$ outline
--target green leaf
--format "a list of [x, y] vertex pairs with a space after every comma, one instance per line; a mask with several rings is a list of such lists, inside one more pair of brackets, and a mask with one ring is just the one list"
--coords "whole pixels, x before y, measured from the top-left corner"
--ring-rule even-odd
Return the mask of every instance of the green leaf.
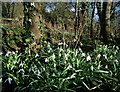
[[70, 79], [76, 78], [75, 74], [76, 76], [76, 73], [73, 73], [71, 76], [66, 78], [67, 80]]
[[100, 70], [96, 70], [95, 72], [100, 73], [109, 73], [109, 71]]

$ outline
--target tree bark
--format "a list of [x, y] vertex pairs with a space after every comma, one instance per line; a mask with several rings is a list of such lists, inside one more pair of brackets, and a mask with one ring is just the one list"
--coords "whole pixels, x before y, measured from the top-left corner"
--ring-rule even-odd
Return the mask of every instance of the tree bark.
[[90, 38], [93, 38], [93, 29], [94, 31], [93, 26], [93, 21], [95, 10], [95, 2], [91, 4], [93, 7], [91, 19], [90, 30]]
[[26, 5], [24, 2], [24, 8], [26, 12], [23, 13], [25, 14], [24, 21], [24, 27], [26, 27], [26, 29], [27, 29], [31, 32], [33, 32], [35, 36], [34, 39], [34, 40], [38, 40], [40, 37], [40, 27], [39, 29], [42, 17], [40, 14], [41, 5], [42, 4], [38, 2], [34, 2], [32, 6], [31, 4], [33, 3], [28, 2], [30, 3], [26, 3]]
[[101, 18], [102, 16], [102, 20], [101, 23], [102, 21], [101, 26], [101, 30], [100, 34], [103, 38], [103, 41], [105, 44], [109, 42], [108, 41], [110, 37], [110, 14], [111, 4], [110, 0], [106, 0], [109, 2], [103, 2], [102, 14]]
[[100, 3], [97, 3], [98, 14], [100, 22], [101, 29], [100, 33], [100, 37], [102, 37], [104, 43], [107, 44], [109, 40], [110, 36], [110, 15], [111, 5], [111, 1], [109, 0], [106, 1], [108, 2], [103, 2], [103, 6], [101, 7], [100, 8]]
[[14, 16], [14, 12], [15, 4], [13, 1], [12, 6], [11, 18], [15, 17]]

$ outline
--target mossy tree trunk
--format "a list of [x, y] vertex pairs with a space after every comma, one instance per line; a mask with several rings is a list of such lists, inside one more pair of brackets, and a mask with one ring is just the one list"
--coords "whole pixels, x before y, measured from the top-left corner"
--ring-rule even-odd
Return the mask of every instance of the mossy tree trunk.
[[32, 32], [33, 32], [34, 36], [34, 38], [33, 43], [38, 44], [40, 44], [40, 32], [41, 30], [40, 25], [42, 22], [42, 17], [40, 13], [41, 7], [42, 7], [42, 3], [36, 2], [33, 3], [27, 2], [28, 3], [24, 2], [23, 6], [24, 4], [24, 16], [25, 14], [24, 19], [24, 23], [23, 23], [25, 28], [29, 31]]
[[[34, 33], [35, 37], [35, 39], [39, 39], [40, 35], [40, 28], [39, 28], [41, 20], [40, 10], [41, 8], [41, 3], [38, 2], [30, 3], [31, 2], [24, 4], [24, 7], [27, 8], [25, 11], [27, 12], [25, 12], [26, 16], [25, 14], [24, 24], [25, 28], [26, 28], [30, 31]], [[26, 7], [25, 6], [26, 4]]]

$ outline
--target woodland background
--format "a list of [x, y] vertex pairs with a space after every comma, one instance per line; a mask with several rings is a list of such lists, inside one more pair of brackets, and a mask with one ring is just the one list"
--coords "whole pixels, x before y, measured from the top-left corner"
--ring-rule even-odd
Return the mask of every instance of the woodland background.
[[79, 91], [88, 92], [104, 92], [108, 91], [113, 92], [120, 92], [120, 49], [119, 51], [120, 43], [120, 2], [111, 2], [111, 0], [107, 0], [107, 2], [78, 2], [78, 0], [75, 2], [18, 2], [2, 2], [2, 14], [1, 23], [2, 35], [1, 44], [2, 50], [0, 53], [0, 58], [2, 61], [2, 72], [1, 81], [3, 85], [2, 88], [2, 92], [19, 92], [41, 92], [39, 91], [48, 92], [52, 91], [63, 92], [81, 92]]

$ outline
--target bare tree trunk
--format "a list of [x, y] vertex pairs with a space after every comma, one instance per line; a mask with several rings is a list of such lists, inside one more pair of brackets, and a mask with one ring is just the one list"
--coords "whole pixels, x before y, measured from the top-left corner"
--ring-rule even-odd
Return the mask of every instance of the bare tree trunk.
[[90, 4], [92, 5], [90, 6], [93, 6], [92, 14], [91, 18], [90, 29], [90, 38], [93, 38], [93, 29], [94, 31], [93, 26], [93, 21], [95, 10], [95, 4], [96, 6], [95, 2]]
[[106, 10], [106, 30], [108, 38], [109, 40], [110, 34], [110, 22], [111, 10], [111, 3], [112, 5], [111, 0], [108, 0]]
[[75, 22], [74, 26], [75, 34], [75, 39], [77, 39], [77, 33], [78, 29], [77, 31], [78, 27], [77, 29], [78, 25], [78, 0], [77, 1], [75, 5]]
[[111, 4], [110, 0], [107, 1], [109, 2], [103, 2], [102, 14], [102, 18], [101, 29], [100, 35], [103, 37], [103, 41], [104, 43], [108, 43], [108, 42], [110, 35], [110, 14]]
[[[103, 42], [106, 44], [106, 43], [108, 43], [108, 41], [110, 37], [110, 10], [111, 10], [111, 1], [110, 0], [107, 0], [107, 2], [103, 2], [103, 6], [102, 7], [100, 7], [100, 3], [97, 3], [98, 15], [100, 20], [100, 26], [101, 26], [100, 37], [102, 37], [103, 38]], [[102, 8], [102, 9], [101, 9]], [[102, 11], [101, 11], [102, 10]]]
[[84, 30], [85, 25], [84, 22], [84, 14], [86, 10], [86, 3], [82, 3], [81, 6], [82, 4], [82, 9], [81, 11], [79, 6], [81, 5], [79, 4], [78, 3], [78, 7], [77, 11], [78, 9], [77, 18], [77, 32], [76, 37], [77, 35], [77, 40], [75, 45], [75, 49], [77, 47], [80, 42], [82, 34]]

